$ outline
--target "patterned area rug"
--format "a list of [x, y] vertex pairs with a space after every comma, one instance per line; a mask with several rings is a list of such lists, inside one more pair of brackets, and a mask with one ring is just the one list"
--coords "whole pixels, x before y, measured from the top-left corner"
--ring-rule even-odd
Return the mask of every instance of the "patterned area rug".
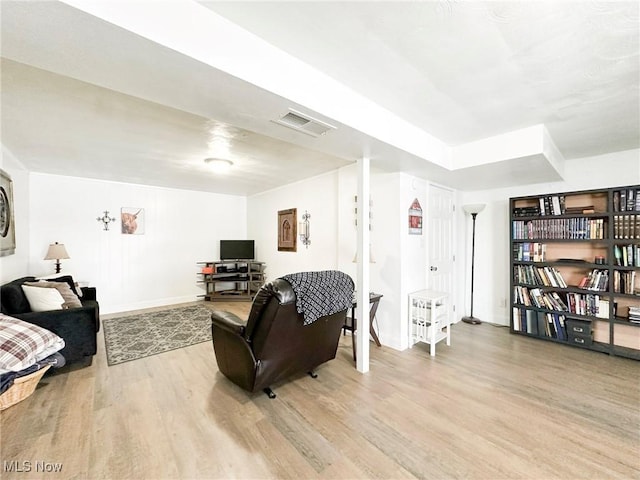
[[203, 342], [211, 341], [211, 311], [201, 306], [188, 306], [103, 320], [103, 324], [108, 364], [111, 366]]

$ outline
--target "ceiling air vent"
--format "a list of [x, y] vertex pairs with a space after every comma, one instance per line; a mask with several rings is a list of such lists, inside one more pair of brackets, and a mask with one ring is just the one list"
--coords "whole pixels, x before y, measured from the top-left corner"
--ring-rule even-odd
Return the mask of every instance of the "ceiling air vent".
[[276, 120], [274, 122], [312, 136], [317, 137], [324, 134], [328, 131], [336, 128], [336, 127], [306, 115], [294, 110], [290, 109], [288, 113]]

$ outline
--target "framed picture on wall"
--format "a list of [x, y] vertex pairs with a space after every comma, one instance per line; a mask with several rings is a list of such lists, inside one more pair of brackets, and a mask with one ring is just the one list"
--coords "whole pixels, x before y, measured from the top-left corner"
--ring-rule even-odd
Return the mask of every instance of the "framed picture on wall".
[[137, 235], [144, 234], [145, 228], [145, 224], [144, 209], [136, 207], [121, 207], [121, 230], [122, 234], [133, 234]]
[[15, 242], [15, 224], [12, 182], [11, 178], [5, 171], [0, 169], [0, 256], [6, 256], [15, 254], [16, 243]]
[[297, 210], [296, 208], [278, 211], [278, 251], [296, 251], [297, 243], [297, 236], [296, 232], [297, 226]]
[[416, 235], [422, 235], [422, 231], [423, 211], [421, 205], [416, 197], [409, 208], [409, 234]]

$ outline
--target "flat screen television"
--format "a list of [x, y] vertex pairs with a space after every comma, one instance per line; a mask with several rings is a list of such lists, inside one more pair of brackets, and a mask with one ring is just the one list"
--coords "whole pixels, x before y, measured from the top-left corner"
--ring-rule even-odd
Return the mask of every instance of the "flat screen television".
[[220, 260], [251, 260], [255, 259], [255, 249], [254, 240], [220, 240]]

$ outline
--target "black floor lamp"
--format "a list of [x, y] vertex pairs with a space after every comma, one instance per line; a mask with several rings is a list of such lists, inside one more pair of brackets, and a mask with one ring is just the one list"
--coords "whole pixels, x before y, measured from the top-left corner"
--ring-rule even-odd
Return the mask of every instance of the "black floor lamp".
[[473, 225], [472, 234], [472, 246], [471, 269], [471, 311], [469, 316], [464, 316], [462, 319], [463, 322], [473, 324], [480, 324], [481, 320], [473, 316], [474, 292], [474, 272], [475, 250], [475, 228], [477, 215], [485, 208], [485, 204], [471, 204], [463, 206], [464, 211], [472, 216]]

